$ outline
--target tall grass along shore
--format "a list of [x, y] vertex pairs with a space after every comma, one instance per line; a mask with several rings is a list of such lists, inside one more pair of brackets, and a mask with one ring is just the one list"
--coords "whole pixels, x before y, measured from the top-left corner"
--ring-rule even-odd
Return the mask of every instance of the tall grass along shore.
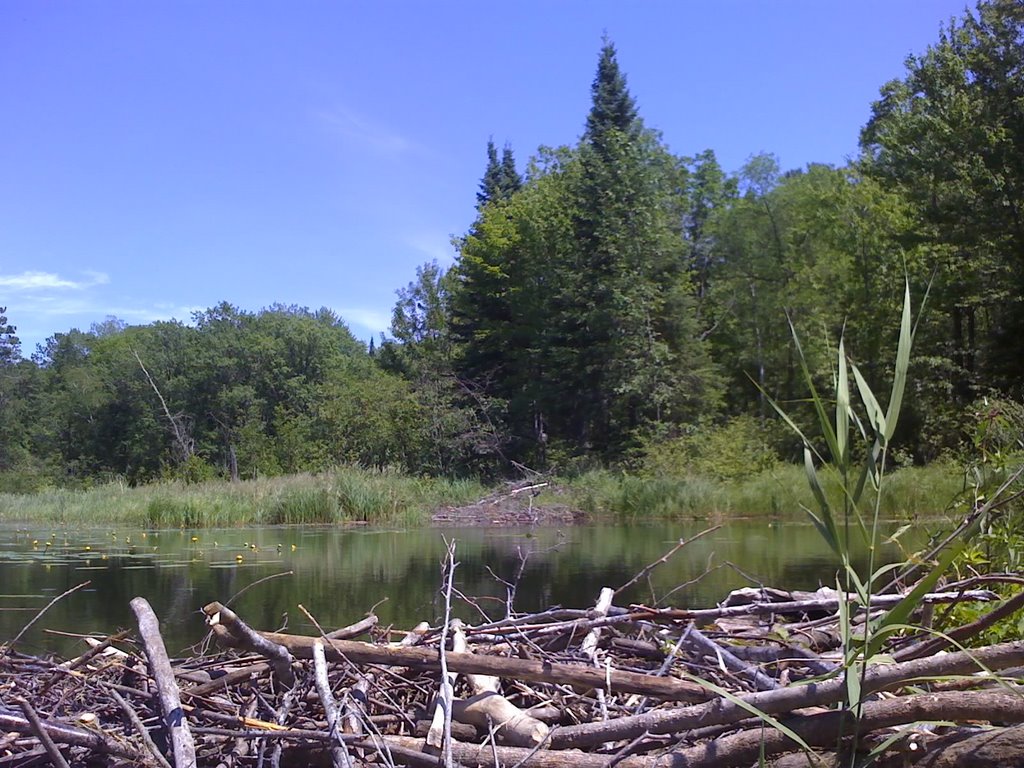
[[[0, 522], [40, 522], [79, 525], [116, 523], [153, 527], [220, 527], [245, 525], [362, 523], [411, 526], [427, 524], [434, 510], [474, 503], [495, 490], [475, 481], [415, 477], [395, 472], [346, 467], [319, 474], [302, 474], [238, 482], [214, 481], [199, 483], [165, 482], [135, 487], [112, 483], [85, 490], [52, 489], [30, 494], [0, 494]], [[608, 471], [592, 471], [572, 478], [552, 480], [533, 502], [540, 508], [547, 504], [568, 505], [596, 518], [635, 522], [653, 519], [734, 517], [801, 518], [801, 509], [813, 501], [801, 467], [781, 465], [740, 479], [720, 480], [697, 475], [644, 477]], [[881, 512], [889, 518], [904, 519], [941, 514], [964, 489], [963, 475], [954, 465], [938, 463], [922, 468], [903, 468], [891, 474], [884, 491]]]

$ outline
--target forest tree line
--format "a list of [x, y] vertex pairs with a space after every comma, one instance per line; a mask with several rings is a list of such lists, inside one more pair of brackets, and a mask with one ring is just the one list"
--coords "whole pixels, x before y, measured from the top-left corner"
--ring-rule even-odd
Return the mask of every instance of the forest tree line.
[[877, 392], [887, 389], [905, 280], [917, 301], [928, 295], [915, 340], [909, 411], [898, 439], [901, 460], [925, 462], [959, 448], [986, 424], [1016, 420], [1024, 390], [1024, 5], [1018, 0], [985, 0], [943, 29], [925, 53], [907, 58], [904, 77], [885, 84], [861, 133], [859, 157], [840, 168], [820, 163], [784, 172], [772, 155], [755, 155], [735, 174], [722, 169], [711, 149], [686, 157], [672, 154], [657, 131], [645, 125], [610, 41], [602, 45], [582, 137], [574, 146], [541, 147], [521, 170], [510, 147], [489, 143], [472, 226], [459, 240], [452, 268], [426, 263], [399, 293], [389, 334], [367, 349], [332, 312], [279, 305], [251, 313], [225, 303], [181, 321], [128, 327], [116, 321], [56, 334], [25, 359], [16, 336], [17, 307], [0, 311], [0, 491], [124, 479], [245, 477], [322, 469], [346, 462], [427, 474], [505, 475], [524, 469], [567, 471], [585, 465], [654, 466], [657, 457], [678, 456], [678, 471], [686, 471], [686, 452], [712, 435], [728, 434], [737, 452], [752, 444], [785, 461], [796, 448], [772, 418], [771, 399], [799, 413], [805, 395], [791, 324], [809, 365], [827, 392], [839, 337]]

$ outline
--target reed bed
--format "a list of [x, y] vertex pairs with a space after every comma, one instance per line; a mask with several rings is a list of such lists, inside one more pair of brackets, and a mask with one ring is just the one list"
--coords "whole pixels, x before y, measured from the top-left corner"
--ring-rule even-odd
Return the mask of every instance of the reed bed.
[[437, 478], [420, 478], [388, 471], [376, 471], [357, 468], [341, 468], [327, 473], [294, 475], [237, 482], [214, 481], [192, 484], [175, 481], [135, 487], [114, 483], [85, 490], [54, 489], [31, 494], [0, 494], [0, 520], [9, 522], [28, 521], [65, 525], [118, 524], [157, 528], [180, 527], [196, 528], [270, 524], [337, 524], [364, 522], [392, 525], [420, 525], [429, 522], [432, 511], [443, 504], [468, 502], [485, 494], [484, 487], [474, 481]]

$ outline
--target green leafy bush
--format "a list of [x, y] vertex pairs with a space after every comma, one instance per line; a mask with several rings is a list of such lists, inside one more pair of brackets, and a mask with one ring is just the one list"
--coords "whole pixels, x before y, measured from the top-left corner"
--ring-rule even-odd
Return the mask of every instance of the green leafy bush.
[[641, 466], [643, 474], [656, 477], [678, 477], [694, 475], [723, 480], [743, 479], [777, 467], [780, 461], [773, 447], [773, 433], [778, 430], [773, 422], [763, 422], [751, 416], [744, 415], [733, 418], [721, 425], [700, 429], [693, 433], [667, 440], [651, 440], [643, 448]]

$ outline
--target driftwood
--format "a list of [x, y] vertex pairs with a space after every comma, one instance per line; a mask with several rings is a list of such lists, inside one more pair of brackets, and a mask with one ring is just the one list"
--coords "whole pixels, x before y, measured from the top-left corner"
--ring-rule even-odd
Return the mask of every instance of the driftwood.
[[[589, 609], [556, 608], [525, 616], [504, 605], [502, 618], [470, 626], [453, 617], [454, 549], [445, 572], [445, 621], [395, 636], [371, 615], [348, 627], [312, 637], [258, 631], [217, 601], [202, 609], [223, 651], [181, 659], [167, 659], [156, 618], [144, 600], [133, 601], [149, 675], [137, 648], [118, 635], [68, 662], [19, 654], [9, 645], [0, 656], [0, 767], [65, 762], [74, 768], [103, 764], [290, 768], [297, 765], [475, 765], [568, 768], [706, 768], [763, 764], [781, 767], [850, 765], [852, 750], [876, 750], [877, 765], [941, 768], [988, 765], [1024, 765], [1024, 641], [942, 654], [925, 634], [889, 638], [878, 663], [850, 669], [859, 682], [860, 698], [851, 707], [841, 659], [828, 660], [793, 644], [807, 630], [837, 635], [833, 610], [846, 595], [802, 596], [766, 589], [729, 599], [753, 601], [700, 611], [615, 605], [611, 588]], [[1020, 595], [1007, 599], [979, 621], [946, 631], [962, 644], [1024, 604]], [[989, 601], [991, 593], [967, 582], [933, 594], [930, 601]], [[429, 725], [439, 690], [444, 698], [440, 730]], [[484, 604], [464, 598], [478, 616]]]
[[[605, 671], [569, 665], [472, 654], [448, 653], [447, 664], [451, 671], [475, 674], [494, 675], [527, 681], [554, 682], [589, 688], [602, 687], [609, 680], [612, 690], [638, 693], [665, 700], [684, 701], [706, 701], [711, 695], [700, 685], [676, 679], [652, 679], [647, 675], [617, 670]], [[436, 649], [382, 646], [354, 641], [332, 641], [325, 649], [328, 660], [336, 661], [344, 658], [354, 663], [405, 667], [410, 669], [440, 671], [440, 659]], [[286, 649], [297, 658], [312, 659], [312, 645], [318, 638], [272, 632], [258, 632], [259, 636]], [[208, 615], [216, 615], [222, 607], [219, 603], [211, 603], [203, 609]], [[225, 636], [218, 634], [219, 642]]]
[[149, 603], [144, 598], [136, 597], [131, 602], [131, 607], [136, 616], [141, 637], [145, 646], [149, 667], [157, 687], [162, 713], [163, 722], [173, 748], [175, 768], [194, 768], [196, 764], [195, 746], [188, 722], [182, 708], [176, 681], [159, 629], [159, 622]]
[[293, 660], [286, 647], [268, 640], [266, 637], [254, 631], [241, 621], [235, 612], [215, 601], [202, 609], [207, 616], [207, 622], [221, 643], [228, 646], [252, 651], [268, 658], [278, 678], [286, 687], [290, 687], [295, 683], [291, 667]]
[[[481, 731], [492, 729], [498, 742], [509, 745], [534, 747], [546, 741], [550, 730], [547, 725], [513, 704], [501, 694], [499, 678], [495, 676], [475, 675], [465, 675], [473, 696], [465, 699], [458, 699], [453, 702], [453, 716], [455, 720], [477, 727]], [[453, 651], [460, 653], [466, 652], [467, 644], [461, 620], [453, 620]]]
[[[752, 710], [771, 715], [809, 707], [836, 704], [846, 693], [845, 679], [834, 679], [822, 683], [794, 686], [742, 696], [743, 706], [736, 701], [717, 698], [703, 704], [688, 707], [654, 711], [640, 715], [623, 717], [608, 723], [595, 722], [562, 728], [552, 735], [553, 746], [560, 748], [573, 748], [589, 746], [611, 739], [632, 739], [644, 733], [662, 734], [702, 727], [736, 722], [748, 716]], [[984, 667], [996, 671], [1024, 663], [1024, 640], [998, 645], [972, 652], [962, 652], [870, 669], [864, 676], [862, 691], [867, 694], [900, 686], [914, 680], [942, 676], [970, 674]]]

